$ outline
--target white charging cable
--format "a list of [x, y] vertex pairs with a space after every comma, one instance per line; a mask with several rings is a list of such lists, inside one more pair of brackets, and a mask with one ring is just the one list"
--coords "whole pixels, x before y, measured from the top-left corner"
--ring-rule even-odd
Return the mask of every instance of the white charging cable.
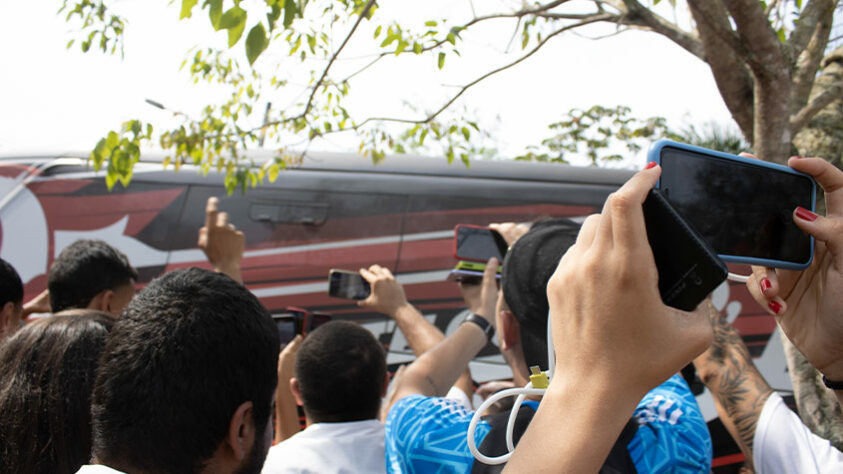
[[728, 273], [728, 280], [740, 283], [746, 283], [748, 280], [750, 276], [739, 275], [734, 273], [729, 272], [731, 273]]
[[[531, 367], [533, 374], [530, 381], [522, 388], [513, 388], [500, 391], [487, 398], [475, 411], [468, 428], [467, 439], [469, 450], [476, 459], [486, 464], [493, 465], [503, 464], [508, 461], [514, 450], [513, 431], [520, 407], [527, 396], [543, 396], [547, 388], [533, 388], [533, 378], [546, 376], [546, 380], [543, 384], [548, 383], [555, 370], [555, 354], [552, 337], [551, 328], [552, 319], [548, 313], [547, 324], [547, 351], [549, 370], [543, 374], [535, 367]], [[485, 413], [491, 405], [502, 399], [512, 396], [518, 396], [510, 412], [505, 433], [508, 453], [500, 456], [490, 457], [482, 454], [477, 447], [475, 439], [475, 431], [483, 413]]]

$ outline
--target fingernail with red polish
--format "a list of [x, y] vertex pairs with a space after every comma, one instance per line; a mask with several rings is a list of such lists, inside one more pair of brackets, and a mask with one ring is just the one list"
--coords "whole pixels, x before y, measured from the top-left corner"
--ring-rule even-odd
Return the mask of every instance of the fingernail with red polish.
[[791, 158], [797, 159], [801, 159], [804, 157], [800, 156], [791, 156]]
[[763, 278], [760, 282], [760, 286], [762, 293], [764, 293], [771, 287], [771, 283], [767, 278]]
[[775, 314], [779, 314], [782, 308], [782, 306], [779, 302], [775, 301], [770, 301], [768, 305], [769, 309], [775, 313]]
[[655, 162], [648, 162], [646, 166], [645, 165], [645, 169], [650, 169], [656, 166], [658, 164]]
[[795, 213], [797, 217], [803, 220], [811, 222], [815, 221], [817, 219], [818, 215], [800, 206], [796, 208]]

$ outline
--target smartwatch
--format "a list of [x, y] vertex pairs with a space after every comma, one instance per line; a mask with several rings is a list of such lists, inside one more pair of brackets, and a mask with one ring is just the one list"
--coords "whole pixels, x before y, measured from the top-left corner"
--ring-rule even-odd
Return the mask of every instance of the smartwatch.
[[471, 323], [475, 324], [482, 329], [488, 340], [490, 341], [494, 335], [495, 329], [489, 321], [485, 318], [476, 314], [472, 313], [463, 321], [463, 324], [467, 323]]

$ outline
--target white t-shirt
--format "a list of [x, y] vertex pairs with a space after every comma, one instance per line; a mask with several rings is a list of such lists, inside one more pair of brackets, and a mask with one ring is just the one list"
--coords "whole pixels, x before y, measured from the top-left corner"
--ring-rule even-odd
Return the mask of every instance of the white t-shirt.
[[760, 415], [754, 438], [754, 448], [753, 459], [756, 474], [819, 473], [843, 473], [843, 453], [832, 446], [830, 442], [813, 434], [793, 411], [789, 409], [778, 394], [772, 393], [766, 402]]
[[77, 472], [76, 474], [125, 474], [121, 471], [118, 471], [107, 466], [101, 465], [83, 465]]
[[262, 473], [267, 474], [295, 473], [304, 474], [370, 474], [385, 473], [384, 426], [379, 420], [367, 420], [363, 421], [335, 423], [315, 423], [269, 450]]

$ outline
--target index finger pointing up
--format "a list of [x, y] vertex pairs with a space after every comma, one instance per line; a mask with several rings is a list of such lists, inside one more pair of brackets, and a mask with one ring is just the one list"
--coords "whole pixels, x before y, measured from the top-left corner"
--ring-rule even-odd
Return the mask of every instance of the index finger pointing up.
[[210, 228], [217, 224], [218, 202], [218, 198], [213, 196], [208, 199], [206, 206], [206, 211], [205, 228]]

